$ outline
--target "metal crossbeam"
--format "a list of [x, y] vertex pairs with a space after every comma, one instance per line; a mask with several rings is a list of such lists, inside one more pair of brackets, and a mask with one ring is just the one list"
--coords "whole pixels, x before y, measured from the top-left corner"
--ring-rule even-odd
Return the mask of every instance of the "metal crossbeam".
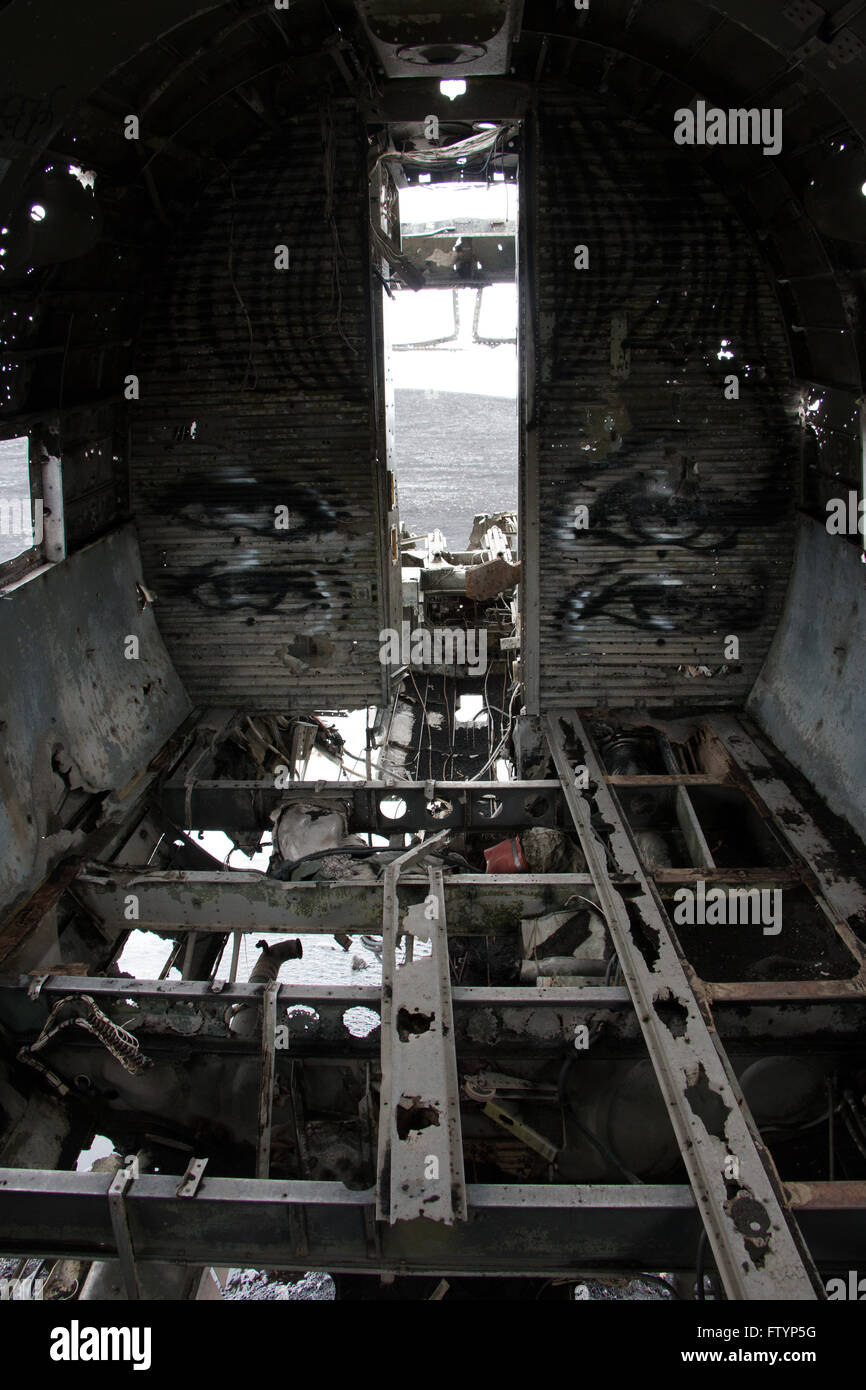
[[[272, 813], [293, 802], [333, 803], [347, 809], [350, 831], [371, 831], [385, 835], [406, 830], [436, 833], [445, 828], [516, 828], [528, 823], [549, 827], [563, 822], [564, 810], [559, 785], [556, 781], [401, 782], [396, 785], [382, 781], [349, 782], [341, 781], [296, 782], [286, 787], [277, 786], [273, 778], [254, 780], [168, 780], [160, 791], [160, 807], [176, 825], [194, 829], [250, 830], [267, 827]], [[396, 815], [401, 801], [406, 810]]]
[[[730, 1299], [814, 1299], [820, 1287], [807, 1250], [789, 1210], [771, 1158], [762, 1145], [736, 1080], [716, 1044], [717, 1035], [700, 1010], [662, 913], [647, 882], [585, 728], [576, 715], [548, 715], [546, 725], [552, 754], [639, 1021], [726, 1293]], [[608, 855], [611, 865], [633, 876], [638, 886], [625, 897], [610, 881]], [[575, 768], [587, 769], [588, 788], [578, 790]]]
[[[343, 1183], [204, 1177], [193, 1201], [177, 1195], [179, 1175], [141, 1173], [125, 1199], [139, 1268], [154, 1260], [247, 1267], [256, 1260], [265, 1268], [358, 1270], [370, 1273], [500, 1275], [558, 1277], [589, 1272], [655, 1269], [692, 1270], [702, 1223], [688, 1185], [618, 1185], [478, 1184], [466, 1188], [473, 1220], [435, 1229], [414, 1223], [378, 1224], [380, 1249], [370, 1248], [365, 1215], [374, 1215], [375, 1192], [350, 1190]], [[3, 1251], [10, 1255], [101, 1259], [116, 1245], [106, 1201], [110, 1175], [0, 1168], [0, 1223]], [[790, 1183], [792, 1204], [818, 1259], [838, 1268], [864, 1269], [866, 1260], [866, 1183]], [[286, 1208], [303, 1212], [308, 1232], [308, 1248], [298, 1251]]]
[[[238, 1004], [260, 1006], [261, 984], [224, 984], [217, 992], [211, 982], [130, 980], [111, 977], [46, 976], [37, 1002], [28, 998], [29, 976], [0, 976], [0, 1020], [15, 1036], [35, 1038], [56, 999], [89, 993], [105, 1011], [116, 1005], [129, 1024], [127, 1001], [132, 1000], [141, 1012], [141, 1023], [135, 1025], [146, 1039], [146, 1051], [159, 1052], [162, 1033], [172, 1048], [178, 1035], [171, 1014], [179, 1003], [192, 1005], [207, 1025], [184, 1040], [187, 1049], [244, 1056], [258, 1049], [257, 1039], [229, 1032], [225, 1020], [226, 1009]], [[641, 1035], [627, 989], [618, 987], [560, 985], [542, 990], [523, 986], [453, 986], [451, 996], [457, 1047], [472, 1052], [477, 1046], [472, 1020], [483, 1009], [492, 1026], [483, 1050], [507, 1055], [538, 1056], [561, 1052], [561, 1034], [551, 1031], [546, 1017], [555, 1011], [567, 1036], [579, 1025], [604, 1024], [592, 1055], [640, 1043]], [[851, 989], [851, 980], [837, 981], [835, 997], [823, 993], [832, 982], [820, 981], [821, 992], [805, 993], [813, 982], [741, 982], [703, 987], [713, 1004], [714, 1021], [722, 1038], [748, 1053], [772, 1037], [777, 1051], [806, 1041], [828, 1056], [862, 1038], [866, 1025], [866, 991]], [[379, 1044], [376, 1032], [363, 1038], [348, 1033], [343, 1015], [353, 1007], [380, 1010], [381, 992], [378, 986], [327, 986], [299, 982], [281, 984], [277, 1004], [284, 1011], [301, 1004], [315, 1009], [320, 1018], [316, 1030], [292, 1038], [292, 1051], [302, 1057], [327, 1047], [328, 1055], [366, 1055]], [[64, 1039], [64, 1047], [79, 1054], [94, 1045], [85, 1034], [74, 1032]]]
[[[73, 881], [77, 901], [100, 920], [107, 932], [134, 928], [171, 934], [245, 932], [332, 934], [337, 931], [379, 934], [382, 929], [382, 882], [353, 880], [285, 882], [265, 874], [245, 871], [122, 870], [109, 865], [90, 865]], [[446, 907], [455, 914], [460, 911], [459, 935], [487, 934], [500, 930], [518, 930], [519, 918], [559, 909], [574, 891], [592, 887], [590, 875], [480, 875], [449, 875], [444, 881]], [[401, 878], [401, 883], [415, 884], [421, 897], [426, 891], [426, 875]]]
[[[132, 928], [171, 935], [267, 932], [273, 934], [320, 933], [380, 934], [382, 919], [382, 881], [342, 880], [288, 883], [259, 872], [224, 870], [220, 871], [125, 869], [96, 864], [85, 866], [72, 883], [76, 902], [98, 920], [109, 939]], [[461, 936], [516, 932], [521, 918], [562, 910], [570, 896], [594, 887], [590, 873], [537, 875], [520, 873], [508, 875], [458, 874], [444, 876], [443, 887], [452, 932]], [[802, 883], [802, 872], [797, 866], [747, 869], [659, 869], [650, 877], [663, 895], [671, 895], [678, 885], [693, 883], [699, 878], [726, 886], [764, 886]], [[401, 885], [424, 895], [427, 879], [417, 874], [401, 876]], [[612, 885], [626, 889], [635, 882], [628, 874], [610, 874]]]
[[866, 954], [861, 942], [851, 929], [852, 922], [866, 927], [866, 890], [849, 875], [843, 861], [786, 784], [777, 777], [771, 765], [738, 720], [730, 716], [715, 715], [708, 723], [709, 728], [750, 782], [752, 794], [763, 803], [780, 837], [808, 867], [814, 879], [813, 891], [851, 953], [861, 962]]
[[[552, 826], [564, 824], [566, 814], [558, 781], [410, 781], [396, 783], [372, 780], [354, 783], [339, 781], [296, 782], [285, 787], [275, 785], [274, 777], [246, 780], [195, 778], [195, 763], [191, 769], [166, 781], [159, 792], [159, 804], [166, 818], [184, 828], [248, 831], [267, 826], [272, 813], [293, 802], [332, 803], [347, 809], [349, 829], [356, 832], [371, 831], [387, 835], [399, 830], [424, 830], [433, 833], [445, 828], [512, 829], [527, 825]], [[712, 786], [726, 784], [726, 775], [668, 773], [631, 776], [613, 773], [606, 780], [615, 785], [642, 787]], [[396, 816], [401, 801], [406, 809]]]

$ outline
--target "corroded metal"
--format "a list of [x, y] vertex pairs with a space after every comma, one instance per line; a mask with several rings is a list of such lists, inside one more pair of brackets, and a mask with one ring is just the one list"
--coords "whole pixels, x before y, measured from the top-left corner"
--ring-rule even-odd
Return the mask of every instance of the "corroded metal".
[[[431, 841], [410, 850], [386, 870], [383, 909], [383, 952], [380, 1107], [377, 1170], [377, 1218], [392, 1223], [423, 1218], [448, 1225], [467, 1219], [464, 1166], [442, 871], [429, 869], [429, 892], [423, 904], [412, 904], [404, 914], [398, 899], [399, 872], [429, 850]], [[415, 940], [430, 941], [430, 953], [414, 957]], [[403, 962], [397, 960], [397, 943], [402, 929], [407, 946]], [[448, 831], [433, 839], [441, 843], [450, 836]]]
[[[818, 1286], [813, 1264], [788, 1207], [775, 1169], [694, 994], [662, 912], [657, 906], [581, 720], [567, 715], [548, 715], [547, 728], [551, 750], [628, 988], [632, 996], [649, 1053], [724, 1285], [731, 1299], [814, 1299]], [[609, 882], [607, 854], [615, 866], [634, 875], [639, 889], [626, 898]], [[574, 764], [586, 768], [593, 791], [581, 792], [575, 785]], [[605, 825], [604, 842], [592, 822], [593, 814]]]

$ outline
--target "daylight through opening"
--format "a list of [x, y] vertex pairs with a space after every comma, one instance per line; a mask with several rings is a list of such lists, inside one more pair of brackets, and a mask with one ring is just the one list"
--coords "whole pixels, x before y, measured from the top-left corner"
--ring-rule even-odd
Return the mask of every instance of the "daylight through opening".
[[402, 254], [423, 279], [421, 288], [413, 289], [391, 276], [384, 301], [386, 374], [393, 397], [393, 426], [389, 462], [396, 479], [403, 540], [437, 534], [437, 544], [452, 554], [477, 546], [491, 523], [517, 510], [518, 475], [516, 230], [518, 193], [516, 183], [490, 181], [413, 183], [399, 190], [399, 223]]

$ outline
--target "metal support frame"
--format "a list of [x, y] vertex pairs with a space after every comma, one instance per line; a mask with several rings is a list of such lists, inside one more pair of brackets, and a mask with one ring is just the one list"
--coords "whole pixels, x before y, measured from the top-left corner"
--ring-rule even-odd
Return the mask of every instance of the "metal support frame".
[[[403, 831], [437, 832], [444, 828], [471, 828], [481, 830], [508, 830], [532, 825], [551, 827], [566, 825], [568, 817], [558, 782], [549, 780], [477, 781], [358, 782], [304, 781], [279, 789], [270, 777], [257, 780], [195, 779], [188, 775], [182, 782], [177, 776], [166, 782], [160, 792], [160, 807], [167, 819], [184, 828], [250, 831], [267, 827], [274, 812], [297, 801], [330, 804], [347, 809], [349, 830], [356, 833], [373, 832], [388, 836]], [[672, 773], [645, 775], [604, 774], [606, 782], [613, 786], [686, 788], [729, 785], [726, 775]], [[382, 810], [382, 803], [404, 802], [405, 811], [397, 816]]]
[[[173, 1195], [195, 1196], [196, 1222], [175, 1216], [189, 1241], [159, 1246], [167, 1193], [146, 1206], [152, 1175], [120, 1178], [105, 1212], [128, 1282], [139, 1283], [143, 1260], [266, 1262], [287, 1267], [430, 1273], [563, 1273], [563, 1267], [579, 1269], [647, 1266], [656, 1250], [668, 1267], [691, 1267], [703, 1219], [729, 1296], [737, 1298], [811, 1298], [819, 1287], [791, 1212], [800, 1213], [815, 1259], [864, 1259], [849, 1213], [866, 1207], [866, 1184], [782, 1185], [747, 1112], [715, 1028], [735, 1058], [755, 1055], [771, 1036], [776, 1051], [835, 1057], [862, 1039], [866, 1001], [865, 952], [853, 929], [862, 923], [866, 896], [832, 861], [832, 850], [735, 720], [716, 717], [705, 725], [718, 746], [720, 772], [635, 776], [606, 775], [579, 720], [559, 713], [547, 723], [559, 780], [505, 784], [413, 783], [404, 818], [380, 820], [388, 833], [426, 827], [429, 837], [389, 867], [384, 880], [286, 883], [261, 874], [233, 871], [170, 871], [87, 863], [66, 887], [110, 932], [128, 931], [127, 898], [138, 897], [137, 928], [179, 937], [189, 957], [195, 933], [257, 932], [384, 933], [384, 988], [277, 985], [41, 976], [36, 991], [25, 976], [0, 976], [0, 1021], [23, 1039], [36, 1036], [56, 998], [85, 992], [128, 1022], [128, 999], [138, 1007], [134, 1030], [155, 1062], [177, 1060], [176, 1004], [185, 1001], [202, 1025], [183, 1037], [184, 1054], [219, 1068], [261, 1055], [255, 1179], [242, 1188], [189, 1172]], [[649, 1048], [694, 1191], [653, 1187], [466, 1186], [463, 1173], [457, 1062], [551, 1061], [579, 1023], [593, 1031], [593, 1059], [639, 1057]], [[681, 961], [660, 900], [698, 877], [722, 884], [801, 884], [811, 889], [862, 967], [852, 979], [704, 983]], [[268, 1180], [275, 1074], [287, 1075], [284, 1055], [275, 1053], [277, 1017], [294, 1003], [313, 1005], [319, 1020], [292, 1036], [292, 1060], [364, 1068], [380, 1053], [383, 1071], [376, 1189], [360, 1194], [332, 1184]], [[689, 787], [741, 786], [766, 814], [794, 857], [790, 864], [742, 869], [695, 866], [643, 872], [616, 798], [619, 787], [666, 786], [685, 804]], [[562, 909], [573, 893], [599, 898], [629, 987], [450, 988], [447, 936], [518, 934], [522, 920]], [[519, 824], [570, 824], [573, 819], [590, 872], [564, 875], [446, 875], [418, 870], [417, 861], [463, 826], [507, 832]], [[406, 786], [307, 783], [276, 794], [280, 804], [295, 797], [349, 800], [356, 827], [379, 825], [382, 799], [406, 799]], [[44, 1173], [41, 1191], [87, 1209], [87, 1230], [73, 1226], [65, 1252], [88, 1247], [102, 1218], [75, 1186], [79, 1175]], [[432, 954], [397, 968], [397, 935], [433, 901]], [[412, 1100], [438, 1110], [441, 1119], [395, 1145], [395, 1112], [409, 1087]], [[234, 1003], [262, 1008], [262, 1039], [230, 1033], [227, 1014]], [[358, 1003], [380, 1011], [382, 1024], [365, 1037], [352, 1035], [342, 1016]], [[28, 1254], [46, 1240], [42, 1215], [7, 1225], [8, 1241], [29, 1240]], [[590, 789], [582, 795], [570, 776], [563, 722], [590, 773]], [[400, 1033], [400, 1009], [442, 1021], [442, 1035]], [[85, 1070], [95, 1041], [77, 1033], [62, 1042], [74, 1070]], [[424, 1203], [436, 1191], [417, 1155], [438, 1158], [444, 1202]], [[16, 1189], [27, 1209], [32, 1177], [16, 1174]], [[428, 808], [450, 801], [444, 820]], [[419, 1071], [420, 1046], [432, 1052]], [[400, 1074], [401, 1051], [413, 1064]], [[7, 1194], [0, 1185], [0, 1220]]]
[[[439, 781], [389, 782], [304, 781], [281, 787], [275, 786], [273, 776], [254, 780], [166, 780], [160, 792], [160, 806], [171, 821], [188, 829], [253, 830], [267, 827], [273, 812], [291, 803], [315, 801], [348, 808], [348, 822], [350, 831], [390, 834], [423, 829], [432, 834], [447, 828], [505, 829], [532, 824], [550, 826], [564, 823], [564, 809], [558, 782]], [[381, 809], [382, 803], [404, 802], [405, 812], [396, 817]]]
[[[602, 1025], [593, 1047], [593, 1056], [643, 1055], [642, 1036], [627, 988], [599, 986], [589, 987], [561, 986], [540, 989], [523, 986], [477, 987], [454, 986], [451, 990], [455, 1043], [463, 1056], [482, 1054], [540, 1058], [561, 1055], [562, 1036], [573, 1036], [576, 1025]], [[216, 994], [208, 982], [155, 982], [99, 977], [47, 976], [38, 1008], [26, 1002], [27, 977], [0, 976], [0, 1021], [15, 1034], [35, 1038], [56, 999], [88, 993], [106, 1010], [116, 1009], [129, 1024], [129, 999], [141, 1012], [134, 1026], [146, 1053], [156, 1059], [177, 1050], [178, 1035], [173, 1015], [178, 1004], [188, 1004], [201, 1020], [201, 1028], [183, 1037], [184, 1050], [190, 1055], [205, 1053], [225, 1059], [256, 1055], [260, 1048], [258, 1040], [229, 1031], [226, 1010], [241, 1003], [255, 1007], [261, 1002], [261, 985], [228, 985]], [[776, 1053], [808, 1049], [832, 1056], [862, 1041], [866, 1031], [866, 993], [841, 993], [837, 998], [789, 996], [787, 983], [762, 983], [764, 997], [753, 999], [748, 981], [739, 996], [730, 985], [720, 994], [705, 985], [704, 992], [712, 998], [715, 1025], [725, 1042], [743, 1054], [766, 1053], [768, 1037]], [[291, 1052], [294, 1059], [318, 1057], [369, 1058], [379, 1054], [378, 1029], [364, 1036], [350, 1034], [343, 1018], [347, 1010], [360, 1006], [380, 1012], [382, 995], [379, 987], [288, 984], [281, 985], [276, 1004], [284, 1011], [301, 1004], [317, 1010], [318, 1022], [291, 1037]], [[64, 1048], [86, 1063], [87, 1054], [100, 1046], [76, 1030], [64, 1038]], [[477, 1020], [484, 1020], [484, 1042], [478, 1042]], [[562, 1022], [561, 1030], [549, 1026], [552, 1015]]]
[[262, 995], [261, 1044], [262, 1056], [258, 1116], [258, 1134], [256, 1168], [256, 1178], [265, 1178], [269, 1176], [270, 1164], [276, 1037], [276, 1003], [280, 985], [276, 980], [265, 986]]
[[[410, 850], [386, 868], [383, 913], [383, 949], [380, 1104], [377, 1167], [377, 1219], [393, 1224], [422, 1217], [449, 1225], [466, 1219], [467, 1210], [447, 938], [446, 913], [441, 870], [429, 869], [429, 894], [424, 905], [412, 904], [402, 918], [407, 937], [406, 961], [398, 966], [397, 951], [401, 911], [397, 889], [401, 870], [451, 837], [448, 831]], [[408, 949], [416, 937], [431, 940], [431, 954], [415, 959]]]
[[201, 1185], [208, 1162], [207, 1158], [191, 1158], [175, 1194], [179, 1197], [190, 1199], [195, 1197]]
[[[286, 882], [264, 874], [241, 870], [233, 871], [126, 870], [107, 865], [89, 865], [74, 883], [78, 902], [112, 928], [131, 925], [124, 915], [126, 898], [137, 899], [136, 928], [180, 936], [189, 932], [226, 934], [230, 932], [307, 933], [331, 934], [340, 931], [378, 935], [382, 929], [382, 882], [354, 880]], [[460, 914], [459, 935], [486, 934], [519, 926], [520, 915], [532, 916], [561, 907], [572, 892], [593, 886], [590, 875], [469, 875], [447, 875], [443, 885], [447, 911]], [[401, 890], [414, 891], [419, 902], [427, 895], [427, 879], [416, 874], [401, 878]]]
[[126, 1208], [126, 1197], [137, 1175], [135, 1159], [115, 1173], [108, 1190], [108, 1201], [109, 1213], [127, 1298], [136, 1301], [141, 1299], [142, 1293], [136, 1266], [136, 1258]]
[[679, 768], [669, 740], [666, 735], [660, 734], [660, 744], [663, 758], [669, 773], [676, 777], [675, 796], [675, 808], [678, 823], [694, 865], [714, 869], [715, 862], [704, 832], [687, 789], [688, 785], [700, 785], [701, 779], [693, 776], [686, 778], [679, 776]]
[[[433, 1236], [419, 1242], [416, 1223], [375, 1223], [380, 1246], [370, 1248], [366, 1220], [375, 1210], [375, 1191], [351, 1191], [339, 1182], [206, 1178], [193, 1201], [177, 1196], [178, 1176], [143, 1173], [130, 1190], [126, 1207], [140, 1267], [151, 1261], [372, 1273], [505, 1275], [553, 1277], [652, 1268], [692, 1270], [702, 1221], [688, 1185], [467, 1185], [471, 1221], [428, 1228]], [[115, 1244], [107, 1204], [108, 1175], [0, 1168], [0, 1224], [4, 1254], [99, 1259]], [[790, 1183], [791, 1203], [818, 1261], [836, 1268], [864, 1268], [866, 1250], [866, 1202], [866, 1182], [826, 1183]], [[298, 1252], [286, 1208], [304, 1212], [309, 1246]]]
[[866, 892], [849, 874], [831, 844], [814, 823], [806, 810], [782, 780], [777, 777], [770, 763], [751, 738], [740, 721], [731, 716], [714, 715], [706, 725], [751, 784], [751, 793], [761, 801], [779, 836], [806, 865], [812, 878], [811, 890], [856, 959], [863, 960], [864, 942], [853, 933], [852, 926], [857, 924], [866, 939]]
[[[561, 782], [638, 1018], [724, 1286], [732, 1299], [814, 1299], [820, 1289], [811, 1258], [787, 1204], [781, 1182], [757, 1132], [738, 1085], [717, 1043], [717, 1034], [700, 1009], [661, 910], [651, 890], [580, 717], [559, 712], [546, 718], [548, 739]], [[594, 812], [603, 821], [612, 864], [635, 877], [638, 887], [626, 900], [609, 879], [607, 850], [592, 822]], [[573, 763], [587, 767], [590, 788], [585, 795], [577, 789]], [[573, 742], [571, 760], [566, 745], [566, 736]]]

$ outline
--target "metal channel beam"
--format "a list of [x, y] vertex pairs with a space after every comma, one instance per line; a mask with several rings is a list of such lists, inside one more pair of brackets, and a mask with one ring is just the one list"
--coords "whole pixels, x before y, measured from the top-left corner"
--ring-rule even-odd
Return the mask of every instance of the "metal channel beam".
[[[154, 1260], [307, 1270], [386, 1272], [417, 1274], [498, 1274], [556, 1276], [623, 1269], [693, 1269], [701, 1223], [691, 1190], [685, 1185], [471, 1185], [466, 1189], [473, 1220], [449, 1227], [428, 1222], [379, 1224], [380, 1250], [369, 1248], [365, 1218], [373, 1215], [375, 1192], [349, 1190], [340, 1182], [325, 1183], [204, 1177], [193, 1199], [177, 1196], [178, 1176], [141, 1173], [126, 1197], [127, 1216], [138, 1264]], [[116, 1248], [107, 1199], [110, 1175], [0, 1168], [0, 1243], [4, 1254], [100, 1259]], [[818, 1260], [862, 1270], [866, 1255], [866, 1183], [791, 1183], [791, 1200]], [[298, 1251], [287, 1213], [293, 1208], [304, 1212], [309, 1245]]]
[[[628, 990], [623, 987], [454, 987], [451, 991], [456, 1046], [464, 1056], [493, 1053], [540, 1059], [561, 1054], [563, 1036], [573, 1036], [576, 1025], [601, 1028], [593, 1047], [594, 1058], [623, 1052], [644, 1054], [642, 1036]], [[158, 1052], [163, 1035], [169, 1048], [176, 1047], [178, 1035], [174, 1012], [178, 1004], [191, 1004], [203, 1027], [183, 1039], [190, 1053], [201, 1051], [253, 1056], [259, 1046], [255, 1038], [229, 1032], [225, 1012], [235, 1004], [261, 1005], [262, 985], [226, 984], [217, 992], [209, 982], [122, 980], [108, 977], [47, 977], [36, 1000], [28, 997], [29, 976], [0, 976], [0, 1020], [17, 1038], [35, 1039], [56, 999], [88, 993], [105, 1011], [118, 1007], [118, 1017], [144, 1039], [144, 1052]], [[751, 999], [752, 984], [724, 986], [731, 996], [713, 997], [713, 1014], [720, 1035], [741, 1052], [781, 1055], [807, 1048], [832, 1055], [862, 1041], [866, 1031], [866, 996], [862, 992], [830, 998], [788, 998], [789, 983], [762, 983], [764, 997]], [[297, 1004], [316, 1010], [319, 1022], [291, 1038], [292, 1056], [364, 1056], [379, 1053], [378, 1029], [363, 1037], [350, 1033], [343, 1014], [358, 1006], [379, 1012], [382, 992], [375, 986], [327, 986], [285, 982], [277, 995], [278, 1018]], [[91, 1046], [86, 1035], [75, 1030], [64, 1037], [64, 1046], [82, 1053]], [[130, 1022], [129, 1000], [140, 1010], [140, 1021]]]
[[[122, 870], [108, 865], [90, 865], [73, 881], [77, 901], [109, 928], [152, 930], [176, 936], [189, 931], [224, 934], [229, 931], [284, 933], [345, 931], [378, 935], [382, 929], [382, 882], [349, 880], [293, 883], [249, 871]], [[459, 922], [452, 930], [461, 936], [519, 929], [520, 918], [558, 910], [575, 890], [584, 891], [593, 884], [589, 874], [563, 875], [457, 875], [444, 878], [445, 907]], [[428, 890], [426, 877], [401, 878], [401, 886], [414, 887], [421, 902]]]
[[[734, 1076], [716, 1045], [716, 1035], [700, 1009], [664, 919], [646, 879], [584, 727], [577, 715], [549, 715], [545, 723], [554, 760], [622, 969], [670, 1117], [726, 1292], [731, 1299], [815, 1299], [819, 1288], [810, 1257], [786, 1203], [779, 1177], [756, 1131]], [[609, 880], [607, 851], [592, 822], [603, 823], [612, 864], [634, 876], [639, 886], [626, 901]], [[589, 791], [577, 789], [574, 764], [588, 769]]]
[[[686, 785], [712, 784], [712, 779], [700, 776], [680, 776], [678, 763], [669, 739], [665, 734], [659, 734], [659, 741], [663, 759], [668, 772], [676, 779], [675, 790], [675, 806], [677, 819], [693, 864], [713, 869], [715, 862], [690, 796], [686, 789]], [[614, 778], [607, 781], [616, 785]]]
[[[356, 783], [334, 781], [298, 782], [286, 787], [275, 787], [273, 778], [253, 780], [196, 779], [189, 773], [165, 782], [159, 794], [159, 805], [168, 819], [183, 828], [247, 831], [266, 828], [272, 813], [295, 801], [333, 803], [347, 808], [350, 831], [389, 834], [403, 830], [426, 830], [432, 833], [444, 828], [513, 829], [528, 825], [557, 826], [568, 820], [559, 785], [555, 781], [401, 782], [368, 781]], [[612, 784], [637, 786], [724, 785], [725, 778], [707, 774], [609, 777]], [[405, 811], [395, 816], [398, 802], [404, 803]]]
[[[565, 812], [558, 783], [552, 781], [522, 782], [402, 782], [396, 785], [378, 781], [353, 783], [333, 781], [299, 782], [287, 787], [276, 787], [273, 778], [256, 780], [229, 780], [167, 781], [160, 792], [160, 807], [174, 823], [188, 829], [250, 830], [267, 827], [272, 812], [296, 801], [333, 802], [348, 809], [350, 831], [368, 831], [388, 835], [405, 830], [426, 830], [432, 834], [446, 828], [510, 829], [527, 825], [552, 826], [563, 823]], [[395, 816], [399, 801], [405, 804], [405, 811]]]
[[808, 867], [813, 876], [816, 895], [850, 951], [861, 962], [866, 955], [862, 937], [866, 932], [866, 890], [850, 877], [835, 850], [785, 783], [777, 777], [770, 763], [737, 720], [729, 716], [714, 715], [706, 724], [750, 783], [750, 793], [762, 802], [780, 836]]
[[265, 1179], [269, 1176], [270, 1164], [275, 1063], [276, 1028], [277, 1024], [276, 1002], [280, 985], [274, 980], [266, 986], [262, 998], [261, 1068], [259, 1102], [256, 1171], [256, 1178]]
[[[428, 841], [400, 858], [386, 870], [383, 917], [383, 958], [381, 1045], [381, 1082], [377, 1171], [377, 1219], [393, 1224], [423, 1218], [449, 1225], [466, 1219], [467, 1213], [444, 892], [441, 870], [429, 870], [429, 893], [425, 903], [411, 905], [402, 917], [397, 888], [401, 869], [431, 847]], [[401, 966], [396, 959], [401, 925], [406, 938], [406, 959]], [[416, 958], [413, 950], [416, 939], [430, 941], [430, 953]]]
[[[116, 868], [105, 864], [86, 864], [71, 881], [77, 902], [100, 922], [108, 935], [134, 928], [178, 936], [188, 933], [266, 932], [276, 934], [351, 932], [377, 935], [381, 932], [382, 882], [350, 880], [287, 883], [262, 873], [238, 870], [207, 871]], [[583, 893], [594, 887], [591, 874], [447, 875], [443, 882], [446, 908], [454, 935], [485, 935], [516, 930], [520, 919], [560, 910], [575, 891]], [[799, 869], [707, 870], [687, 868], [657, 870], [652, 879], [664, 894], [673, 893], [675, 886], [699, 879], [728, 886], [797, 883], [803, 879]], [[416, 874], [401, 877], [401, 889], [415, 889], [420, 902], [427, 890], [426, 879]], [[610, 874], [614, 886], [627, 887], [632, 880], [625, 874]]]
[[108, 1193], [108, 1206], [111, 1223], [127, 1299], [140, 1300], [142, 1293], [136, 1266], [136, 1257], [129, 1226], [126, 1200], [130, 1187], [137, 1176], [136, 1165], [134, 1161], [133, 1164], [120, 1169], [111, 1181]]

